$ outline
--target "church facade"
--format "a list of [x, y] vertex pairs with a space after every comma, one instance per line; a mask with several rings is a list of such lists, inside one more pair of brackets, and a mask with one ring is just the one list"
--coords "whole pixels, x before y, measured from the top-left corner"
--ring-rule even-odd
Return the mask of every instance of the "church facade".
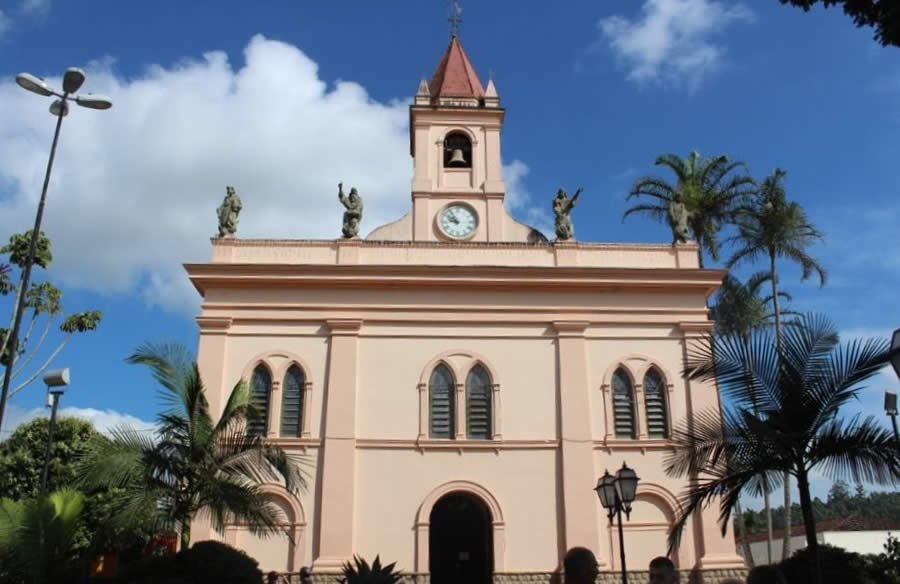
[[[336, 572], [354, 555], [396, 563], [403, 572], [433, 584], [548, 581], [570, 546], [590, 547], [599, 559], [602, 580], [620, 569], [618, 536], [593, 490], [599, 476], [628, 464], [640, 477], [631, 517], [623, 523], [628, 569], [644, 572], [650, 559], [666, 552], [666, 536], [686, 482], [667, 477], [662, 469], [673, 425], [697, 412], [718, 408], [717, 388], [680, 377], [687, 344], [710, 329], [705, 301], [721, 282], [723, 272], [699, 268], [696, 245], [602, 244], [563, 238], [553, 241], [506, 213], [500, 149], [504, 111], [492, 80], [484, 87], [455, 35], [429, 83], [422, 81], [410, 109], [410, 142], [414, 165], [409, 213], [361, 238], [330, 240], [250, 240], [231, 237], [214, 238], [210, 263], [186, 265], [191, 280], [203, 297], [198, 360], [214, 413], [240, 377], [249, 381], [253, 400], [267, 415], [250, 429], [310, 461], [308, 489], [297, 498], [275, 484], [264, 487], [283, 511], [284, 536], [258, 538], [238, 524], [218, 535], [198, 518], [192, 530], [195, 539], [221, 539], [254, 555], [264, 571], [294, 572], [311, 565], [314, 575]], [[714, 505], [689, 522], [673, 561], [713, 583], [743, 568], [731, 535], [721, 536]]]

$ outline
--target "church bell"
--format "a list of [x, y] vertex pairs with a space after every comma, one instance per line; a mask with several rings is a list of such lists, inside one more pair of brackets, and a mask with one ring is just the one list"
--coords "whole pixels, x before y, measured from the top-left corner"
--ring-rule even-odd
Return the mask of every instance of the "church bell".
[[465, 166], [467, 163], [464, 157], [463, 151], [460, 149], [453, 149], [450, 160], [448, 162], [448, 166]]

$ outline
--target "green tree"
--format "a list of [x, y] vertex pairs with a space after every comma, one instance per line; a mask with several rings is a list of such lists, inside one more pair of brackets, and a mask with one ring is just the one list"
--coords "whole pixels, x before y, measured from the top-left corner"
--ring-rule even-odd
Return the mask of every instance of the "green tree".
[[[154, 517], [149, 514], [139, 517], [130, 525], [118, 525], [112, 521], [116, 514], [117, 489], [101, 488], [85, 493], [83, 513], [74, 537], [72, 552], [78, 556], [95, 551], [137, 552], [151, 532]], [[0, 443], [0, 495], [15, 501], [22, 501], [39, 495], [42, 470], [46, 455], [49, 422], [48, 418], [39, 418], [19, 426], [8, 439]], [[57, 420], [51, 454], [47, 490], [51, 492], [73, 484], [76, 478], [75, 465], [81, 453], [99, 434], [89, 422], [75, 418], [62, 417]]]
[[[101, 322], [102, 313], [96, 309], [66, 315], [61, 304], [62, 292], [49, 282], [33, 282], [27, 291], [21, 290], [21, 271], [26, 261], [32, 233], [30, 229], [24, 233], [11, 235], [8, 244], [0, 248], [0, 254], [9, 254], [9, 264], [0, 264], [0, 296], [14, 295], [9, 328], [0, 328], [0, 374], [6, 375], [5, 368], [10, 368], [10, 386], [5, 388], [0, 400], [0, 428], [2, 424], [6, 401], [31, 383], [46, 370], [75, 334], [95, 330]], [[41, 232], [37, 242], [34, 265], [46, 269], [52, 261], [51, 241]], [[62, 336], [46, 358], [34, 367], [33, 362], [57, 322]], [[18, 339], [11, 339], [11, 331], [20, 295], [26, 294], [22, 325]], [[11, 265], [17, 266], [20, 272], [18, 277], [13, 277]]]
[[307, 458], [289, 455], [279, 447], [265, 442], [261, 436], [248, 435], [245, 431], [247, 420], [258, 416], [250, 403], [248, 386], [242, 379], [233, 387], [218, 421], [213, 421], [198, 367], [184, 347], [177, 345], [142, 345], [128, 360], [148, 367], [162, 387], [161, 392], [169, 409], [158, 416], [158, 429], [154, 436], [125, 427], [113, 432], [112, 438], [100, 437], [93, 441], [77, 465], [78, 483], [88, 486], [116, 486], [122, 488], [123, 520], [152, 508], [158, 509], [162, 520], [180, 529], [182, 550], [189, 545], [192, 518], [201, 510], [207, 512], [215, 529], [222, 533], [228, 518], [246, 523], [253, 534], [268, 535], [278, 529], [278, 509], [259, 488], [261, 481], [282, 482], [288, 490], [296, 493], [307, 485], [302, 467]]
[[663, 223], [667, 221], [670, 203], [679, 197], [689, 215], [688, 226], [692, 236], [702, 248], [699, 254], [701, 268], [703, 264], [702, 250], [706, 250], [713, 260], [719, 260], [718, 234], [722, 225], [733, 222], [737, 211], [746, 197], [754, 192], [754, 181], [749, 175], [736, 173], [744, 169], [743, 162], [732, 162], [724, 155], [703, 158], [696, 152], [692, 152], [685, 160], [674, 154], [660, 155], [654, 164], [668, 168], [675, 174], [676, 180], [674, 184], [661, 177], [645, 176], [636, 181], [626, 199], [643, 198], [644, 202], [637, 203], [625, 211], [623, 220], [632, 214], [641, 213]]
[[[849, 478], [857, 482], [891, 484], [900, 478], [900, 461], [894, 451], [892, 433], [878, 424], [874, 417], [845, 419], [838, 416], [840, 409], [856, 398], [862, 383], [876, 375], [886, 362], [888, 345], [884, 340], [855, 341], [841, 346], [834, 326], [826, 319], [806, 314], [785, 330], [781, 352], [769, 331], [754, 331], [749, 344], [734, 336], [707, 340], [690, 348], [685, 369], [687, 378], [718, 382], [724, 393], [739, 405], [725, 412], [724, 420], [720, 420], [718, 411], [701, 412], [677, 425], [673, 433], [674, 450], [665, 460], [665, 472], [676, 477], [698, 477], [682, 496], [682, 508], [670, 535], [670, 546], [676, 546], [687, 518], [714, 498], [720, 498], [720, 518], [724, 532], [741, 491], [748, 490], [761, 494], [766, 481], [777, 486], [786, 472], [796, 478], [808, 547], [812, 558], [813, 582], [822, 582], [816, 559], [818, 544], [809, 485], [810, 472], [818, 471], [835, 480]], [[751, 409], [754, 403], [760, 408], [758, 417]]]
[[[874, 39], [883, 46], [893, 46], [900, 47], [900, 8], [895, 0], [821, 0], [826, 8], [835, 5], [842, 5], [845, 13], [850, 16], [857, 27], [869, 26], [875, 28]], [[790, 4], [797, 7], [801, 7], [804, 11], [809, 11], [810, 7], [820, 2], [820, 0], [778, 0], [783, 4]]]
[[[798, 203], [787, 200], [783, 183], [785, 172], [776, 168], [774, 172], [763, 180], [755, 199], [750, 205], [742, 209], [737, 222], [738, 234], [729, 239], [737, 248], [727, 263], [729, 269], [746, 262], [753, 262], [764, 258], [768, 260], [777, 347], [780, 351], [783, 336], [778, 285], [777, 259], [787, 259], [799, 264], [802, 270], [801, 280], [805, 280], [816, 273], [821, 285], [825, 285], [826, 271], [807, 251], [812, 245], [823, 239], [823, 235], [812, 226], [804, 210]], [[790, 480], [786, 475], [783, 479], [785, 525], [791, 525], [791, 499]], [[791, 552], [790, 537], [783, 539], [783, 557], [789, 557]]]
[[35, 584], [56, 584], [67, 580], [71, 567], [71, 551], [84, 506], [84, 496], [76, 490], [64, 489], [50, 494], [20, 501], [5, 499], [0, 500], [0, 548], [6, 556], [23, 565], [31, 581]]

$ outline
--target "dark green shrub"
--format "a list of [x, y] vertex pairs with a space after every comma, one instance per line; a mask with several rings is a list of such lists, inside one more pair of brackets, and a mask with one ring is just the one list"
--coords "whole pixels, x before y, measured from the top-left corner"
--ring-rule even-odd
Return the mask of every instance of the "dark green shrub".
[[[869, 564], [863, 556], [828, 544], [819, 544], [820, 561], [823, 577], [823, 584], [880, 584], [884, 581], [874, 577]], [[809, 565], [810, 556], [807, 547], [796, 552], [789, 558], [781, 563], [780, 566], [788, 582], [792, 584], [812, 584]]]
[[117, 580], [118, 584], [255, 584], [262, 582], [262, 574], [255, 560], [241, 551], [216, 541], [203, 541], [195, 544], [188, 550], [172, 555], [142, 559], [124, 568]]
[[355, 555], [353, 559], [353, 565], [349, 562], [345, 563], [342, 569], [343, 573], [343, 577], [337, 580], [341, 584], [395, 584], [402, 579], [402, 573], [394, 570], [395, 562], [385, 566], [381, 565], [379, 556], [377, 556], [370, 567], [367, 561]]

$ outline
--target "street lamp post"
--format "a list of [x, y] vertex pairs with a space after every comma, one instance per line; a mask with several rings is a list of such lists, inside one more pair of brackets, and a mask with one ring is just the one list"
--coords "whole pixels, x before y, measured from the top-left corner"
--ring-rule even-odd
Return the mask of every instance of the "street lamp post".
[[900, 440], [900, 434], [898, 434], [898, 428], [896, 418], [898, 414], [897, 401], [897, 394], [895, 393], [886, 391], [884, 398], [884, 407], [886, 415], [891, 418], [895, 441]]
[[49, 476], [49, 469], [52, 452], [52, 445], [59, 400], [61, 396], [64, 392], [63, 388], [69, 384], [69, 368], [53, 370], [46, 373], [43, 378], [48, 389], [49, 399], [48, 407], [52, 407], [51, 415], [49, 425], [45, 459], [42, 473], [41, 486], [41, 493], [45, 495]]
[[625, 512], [626, 518], [630, 518], [631, 504], [635, 498], [637, 485], [639, 478], [634, 470], [630, 468], [623, 462], [622, 468], [613, 476], [606, 470], [604, 475], [599, 479], [595, 488], [602, 505], [607, 511], [609, 521], [612, 523], [615, 516], [618, 520], [618, 528], [620, 555], [622, 574], [622, 583], [627, 584], [627, 574], [622, 521], [622, 513]]
[[68, 114], [68, 102], [72, 100], [82, 107], [101, 110], [110, 108], [112, 104], [108, 97], [89, 94], [81, 96], [75, 94], [84, 82], [85, 75], [82, 70], [75, 68], [68, 68], [63, 76], [63, 89], [61, 93], [48, 85], [43, 79], [28, 73], [21, 73], [16, 76], [16, 81], [22, 88], [42, 96], [54, 96], [58, 98], [50, 105], [50, 111], [57, 119], [51, 148], [38, 207], [32, 232], [28, 251], [23, 269], [17, 303], [14, 310], [12, 327], [8, 337], [9, 356], [3, 378], [2, 391], [0, 391], [0, 429], [2, 425], [18, 346], [18, 340], [37, 243], [39, 237], [48, 187], [63, 118]]
[[889, 351], [889, 360], [898, 378], [900, 378], [900, 329], [896, 329], [892, 334], [892, 339]]

